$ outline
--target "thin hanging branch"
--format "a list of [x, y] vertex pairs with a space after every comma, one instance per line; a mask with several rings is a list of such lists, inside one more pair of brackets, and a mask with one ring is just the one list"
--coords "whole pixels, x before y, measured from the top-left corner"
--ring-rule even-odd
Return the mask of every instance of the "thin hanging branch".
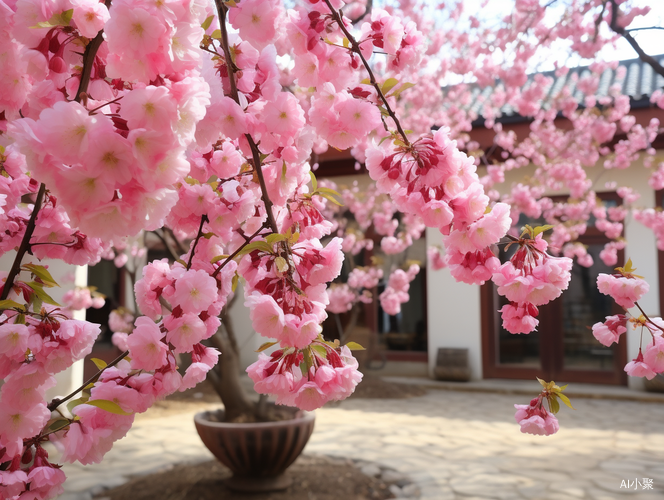
[[125, 351], [106, 366], [98, 371], [98, 372], [87, 380], [79, 387], [62, 399], [58, 398], [53, 399], [48, 405], [47, 407], [49, 411], [53, 411], [59, 406], [69, 400], [75, 395], [86, 388], [90, 384], [96, 382], [101, 374], [107, 369], [112, 367], [116, 365], [126, 357], [130, 353], [127, 351]]
[[[237, 69], [232, 58], [229, 45], [226, 23], [226, 16], [228, 9], [222, 0], [215, 0], [215, 4], [217, 9], [221, 34], [221, 43], [228, 72], [230, 83], [230, 96], [236, 103], [240, 104], [238, 92], [235, 80], [235, 73]], [[273, 205], [268, 195], [267, 189], [262, 170], [261, 159], [261, 153], [257, 145], [250, 134], [244, 134], [250, 146], [252, 153], [252, 160], [255, 171], [258, 178], [262, 194], [262, 198], [267, 215], [267, 219], [271, 230], [275, 233], [279, 232], [273, 213], [272, 207]]]
[[394, 122], [403, 142], [407, 145], [411, 145], [404, 130], [382, 91], [368, 62], [364, 57], [360, 49], [359, 44], [351, 34], [343, 22], [343, 13], [335, 11], [329, 0], [324, 0], [334, 19], [350, 43], [350, 50], [359, 56], [365, 68], [369, 75], [371, 84], [374, 88], [383, 102], [388, 113]]
[[26, 226], [26, 230], [6, 280], [4, 284], [0, 300], [6, 300], [13, 286], [14, 280], [20, 271], [22, 260], [31, 247], [29, 242], [35, 228], [37, 215], [41, 207], [45, 193], [46, 188], [44, 182], [40, 186], [31, 216]]
[[653, 57], [645, 53], [638, 43], [630, 33], [631, 30], [627, 30], [619, 24], [618, 20], [619, 18], [619, 9], [616, 0], [609, 0], [611, 4], [611, 18], [609, 26], [616, 33], [620, 35], [628, 41], [632, 47], [637, 53], [640, 59], [651, 66], [655, 72], [664, 77], [664, 67]]

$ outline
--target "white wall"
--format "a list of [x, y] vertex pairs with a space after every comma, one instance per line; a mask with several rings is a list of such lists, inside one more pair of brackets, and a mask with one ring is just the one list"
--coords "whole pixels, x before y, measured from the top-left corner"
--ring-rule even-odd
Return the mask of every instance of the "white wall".
[[[428, 310], [428, 347], [429, 369], [431, 375], [435, 366], [438, 348], [467, 348], [469, 352], [469, 361], [472, 380], [482, 379], [481, 333], [480, 286], [456, 282], [448, 270], [435, 271], [428, 269], [427, 280]], [[437, 229], [427, 228], [426, 236], [428, 245], [442, 244], [442, 236]]]

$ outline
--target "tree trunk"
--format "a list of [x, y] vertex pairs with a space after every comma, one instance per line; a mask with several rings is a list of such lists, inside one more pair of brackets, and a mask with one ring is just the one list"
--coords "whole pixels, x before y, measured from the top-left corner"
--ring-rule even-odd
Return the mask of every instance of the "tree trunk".
[[239, 355], [231, 320], [226, 310], [221, 316], [222, 324], [216, 334], [210, 339], [213, 345], [218, 348], [221, 352], [217, 366], [208, 372], [208, 378], [224, 404], [226, 421], [231, 421], [245, 415], [249, 417], [255, 413], [255, 404], [248, 399], [241, 386], [240, 377]]

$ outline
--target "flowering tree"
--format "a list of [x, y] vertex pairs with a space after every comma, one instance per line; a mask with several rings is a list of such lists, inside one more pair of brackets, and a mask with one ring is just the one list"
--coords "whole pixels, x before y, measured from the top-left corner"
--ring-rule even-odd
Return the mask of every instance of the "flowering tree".
[[[445, 263], [457, 279], [474, 284], [492, 279], [509, 302], [502, 310], [505, 327], [517, 334], [535, 329], [538, 307], [558, 297], [570, 281], [571, 255], [583, 258], [583, 251], [563, 246], [581, 232], [591, 212], [602, 221], [606, 232], [618, 237], [622, 210], [602, 214], [583, 168], [609, 152], [608, 145], [619, 129], [628, 136], [617, 144], [606, 168], [626, 168], [659, 131], [657, 122], [642, 128], [629, 117], [629, 100], [615, 92], [598, 99], [592, 95], [604, 62], [593, 65], [594, 75], [577, 84], [587, 96], [583, 109], [564, 90], [546, 107], [539, 104], [546, 81], [522, 90], [528, 67], [555, 40], [570, 41], [571, 49], [588, 58], [613, 39], [607, 28], [625, 37], [632, 18], [646, 12], [618, 0], [569, 1], [553, 22], [545, 14], [551, 4], [516, 0], [514, 14], [490, 28], [478, 16], [464, 16], [461, 1], [436, 16], [412, 1], [385, 10], [336, 0], [312, 0], [287, 11], [277, 0], [199, 1], [0, 0], [1, 224], [0, 252], [17, 251], [2, 285], [0, 339], [0, 498], [51, 498], [60, 492], [65, 475], [41, 446], [45, 440], [57, 441], [64, 461], [97, 462], [155, 400], [201, 382], [220, 354], [201, 343], [219, 330], [221, 313], [239, 278], [244, 280], [244, 296], [255, 331], [279, 343], [270, 356], [262, 354], [248, 370], [258, 392], [274, 394], [278, 403], [311, 409], [348, 396], [361, 378], [349, 347], [325, 341], [319, 334], [329, 300], [326, 285], [341, 272], [343, 239], [320, 242], [333, 231], [320, 202], [335, 194], [310, 178], [309, 159], [329, 146], [351, 150], [395, 207], [413, 222], [403, 235], [388, 234], [387, 246], [397, 250], [424, 224], [445, 234]], [[141, 230], [158, 231], [162, 228], [191, 243], [172, 264], [165, 260], [147, 263], [134, 287], [140, 314], [126, 340], [128, 350], [69, 395], [46, 402], [45, 391], [55, 383], [53, 375], [89, 353], [100, 327], [66, 316], [45, 290], [57, 285], [44, 265], [23, 262], [26, 254], [77, 264], [93, 264]], [[478, 151], [465, 135], [473, 115], [462, 108], [469, 85], [438, 90], [449, 72], [485, 87], [503, 81], [483, 114], [496, 134], [492, 151]], [[563, 389], [544, 381], [542, 394], [516, 412], [523, 431], [550, 434], [558, 429], [554, 415]], [[629, 308], [648, 287], [628, 264], [614, 277], [602, 277], [597, 286]], [[653, 346], [629, 368], [635, 375], [661, 371], [661, 325], [645, 316], [629, 319], [653, 331]], [[493, 120], [506, 102], [533, 119], [529, 137], [518, 140]], [[532, 163], [537, 167], [534, 185], [519, 184], [502, 202], [493, 186], [509, 170]], [[542, 214], [555, 225], [550, 243], [543, 239], [545, 226], [507, 233], [520, 213]], [[391, 275], [383, 307], [395, 312], [414, 270]], [[595, 328], [602, 339], [621, 334], [627, 317], [618, 316]], [[542, 196], [544, 186], [568, 189], [576, 201], [556, 205]], [[492, 249], [501, 241], [516, 247], [513, 259], [501, 265]], [[191, 354], [192, 364], [181, 377], [176, 361], [181, 353]], [[555, 126], [558, 111], [572, 123], [574, 131]], [[375, 275], [353, 277], [365, 289]], [[642, 218], [653, 226], [658, 215], [644, 211]], [[487, 176], [479, 179], [478, 164], [486, 164]], [[610, 258], [622, 242], [618, 240], [606, 252]], [[664, 178], [659, 165], [653, 184]], [[623, 199], [632, 200], [636, 194], [624, 190]]]

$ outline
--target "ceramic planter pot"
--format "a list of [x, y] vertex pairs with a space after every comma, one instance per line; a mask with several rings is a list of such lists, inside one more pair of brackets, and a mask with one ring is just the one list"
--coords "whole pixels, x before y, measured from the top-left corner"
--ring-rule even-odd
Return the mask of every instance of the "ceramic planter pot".
[[[256, 492], [284, 490], [292, 483], [292, 479], [283, 473], [293, 463], [303, 450], [313, 431], [315, 414], [292, 408], [293, 418], [289, 420], [255, 423], [223, 423], [223, 409], [216, 412], [202, 412], [195, 415], [195, 426], [203, 442], [216, 458], [233, 472], [233, 476], [226, 481], [227, 486], [235, 491]], [[214, 413], [216, 418], [210, 418]]]

